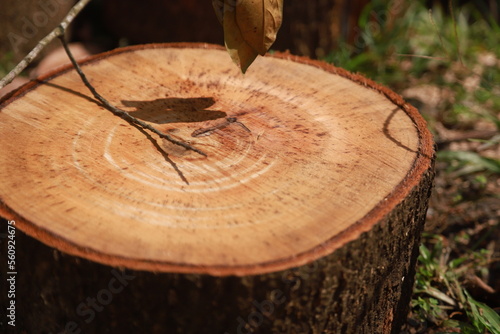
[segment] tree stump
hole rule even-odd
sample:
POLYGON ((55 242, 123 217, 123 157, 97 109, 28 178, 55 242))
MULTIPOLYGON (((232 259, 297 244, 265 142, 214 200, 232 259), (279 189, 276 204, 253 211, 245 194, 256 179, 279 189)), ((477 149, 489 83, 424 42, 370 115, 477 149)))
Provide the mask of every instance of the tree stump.
POLYGON ((408 311, 419 243, 433 177, 433 141, 420 114, 397 94, 365 78, 327 64, 282 53, 258 59, 243 76, 222 47, 196 44, 161 44, 118 49, 86 60, 81 67, 94 87, 114 105, 207 153, 206 157, 140 131, 114 115, 97 103, 70 66, 28 84, 0 102, 0 213, 16 225, 16 280, 17 329, 33 333, 127 333, 398 333, 408 311), (194 131, 213 128, 203 136, 191 137, 194 131))

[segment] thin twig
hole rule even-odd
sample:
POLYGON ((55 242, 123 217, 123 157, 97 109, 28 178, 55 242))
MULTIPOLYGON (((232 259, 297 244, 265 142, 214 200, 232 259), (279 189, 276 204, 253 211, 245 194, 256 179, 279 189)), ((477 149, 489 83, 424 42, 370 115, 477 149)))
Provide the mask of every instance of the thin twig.
POLYGON ((428 56, 424 55, 408 54, 396 54, 396 56, 401 56, 417 58, 431 59, 438 60, 447 60, 447 58, 443 57, 428 56))
POLYGON ((238 121, 236 117, 227 117, 225 121, 222 123, 210 127, 197 129, 190 135, 193 137, 199 137, 208 135, 212 132, 218 129, 222 129, 230 125, 231 124, 237 124, 242 127, 245 131, 250 132, 252 131, 242 123, 238 121))
MULTIPOLYGON (((66 41, 63 34, 59 36, 59 37, 68 56, 75 69, 81 78, 86 87, 90 90, 94 97, 100 102, 109 110, 114 114, 131 124, 137 125, 152 132, 176 145, 180 146, 198 153, 204 156, 208 156, 204 152, 184 142, 177 140, 166 134, 158 130, 152 126, 132 116, 126 111, 118 108, 114 106, 96 91, 96 90, 90 83, 72 54, 66 41)), ((60 29, 64 32, 64 28, 61 25, 60 29)))
POLYGON ((206 154, 200 150, 186 143, 177 140, 166 134, 159 131, 150 125, 132 116, 127 112, 117 108, 110 103, 103 97, 99 94, 89 82, 71 53, 64 38, 65 31, 69 25, 81 11, 91 0, 80 0, 71 8, 66 16, 61 22, 58 27, 55 28, 38 43, 25 57, 21 62, 16 65, 14 69, 9 72, 5 77, 0 80, 0 89, 11 83, 13 79, 21 73, 39 54, 50 42, 56 38, 60 38, 64 48, 77 72, 84 83, 94 96, 99 101, 114 114, 120 117, 129 123, 134 124, 151 131, 163 138, 175 144, 198 153, 206 157, 206 154))
POLYGON ((37 44, 14 69, 9 72, 5 77, 0 80, 0 89, 4 87, 8 84, 26 68, 38 55, 50 42, 61 35, 78 14, 91 0, 81 0, 71 8, 65 18, 61 22, 58 27, 54 29, 37 44))

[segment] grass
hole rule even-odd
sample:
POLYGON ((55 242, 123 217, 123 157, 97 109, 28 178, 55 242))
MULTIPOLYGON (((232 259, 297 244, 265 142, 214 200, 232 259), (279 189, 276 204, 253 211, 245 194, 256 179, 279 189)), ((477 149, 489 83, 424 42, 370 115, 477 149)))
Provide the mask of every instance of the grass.
POLYGON ((361 31, 355 43, 342 43, 339 50, 325 59, 351 71, 359 72, 394 89, 420 109, 434 135, 438 147, 435 188, 430 203, 425 233, 421 245, 411 312, 405 333, 500 333, 500 231, 499 227, 500 203, 500 25, 480 13, 473 2, 459 8, 450 1, 449 8, 434 7, 429 10, 422 1, 382 1, 374 0, 365 8, 359 23, 361 31))
POLYGON ((459 328, 462 333, 484 333, 488 331, 495 334, 500 333, 500 316, 489 306, 474 299, 464 286, 464 282, 471 279, 475 279, 485 284, 484 280, 488 275, 488 267, 491 262, 492 251, 484 249, 474 251, 469 249, 459 256, 455 257, 450 256, 452 249, 443 236, 425 234, 424 239, 425 243, 420 246, 419 264, 416 277, 416 282, 412 304, 413 310, 421 322, 430 321, 442 328, 459 328), (454 316, 459 319, 451 319, 449 312, 454 316), (433 244, 431 248, 427 248, 429 244, 433 244))

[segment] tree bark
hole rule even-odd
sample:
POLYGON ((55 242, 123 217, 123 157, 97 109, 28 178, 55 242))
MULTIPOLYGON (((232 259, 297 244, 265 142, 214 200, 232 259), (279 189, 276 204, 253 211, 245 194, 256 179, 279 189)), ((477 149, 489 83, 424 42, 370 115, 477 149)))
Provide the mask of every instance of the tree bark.
POLYGON ((398 333, 408 311, 419 244, 433 178, 433 141, 420 114, 398 95, 365 78, 324 63, 283 54, 259 58, 243 76, 221 47, 196 44, 166 44, 129 47, 96 56, 84 62, 81 68, 99 93, 132 115, 208 153, 208 158, 141 132, 97 104, 70 66, 40 78, 0 101, 0 214, 17 226, 17 281, 18 329, 30 332, 66 332, 231 333, 398 333))

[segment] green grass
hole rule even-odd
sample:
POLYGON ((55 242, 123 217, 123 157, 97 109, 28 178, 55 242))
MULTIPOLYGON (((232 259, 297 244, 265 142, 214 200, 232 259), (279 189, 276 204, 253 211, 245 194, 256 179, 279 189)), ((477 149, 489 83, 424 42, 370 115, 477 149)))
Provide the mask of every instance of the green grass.
POLYGON ((467 278, 474 275, 478 280, 488 275, 488 267, 491 257, 491 251, 484 249, 475 251, 469 250, 459 257, 451 257, 451 247, 446 245, 446 239, 438 235, 424 235, 424 242, 420 247, 419 263, 416 278, 416 282, 412 304, 415 314, 423 321, 429 320, 443 328, 460 328, 463 333, 484 333, 488 331, 494 334, 500 334, 500 316, 487 305, 474 299, 463 285, 467 278), (451 311, 462 320, 450 319, 449 315, 451 311), (426 244, 432 244, 431 249, 426 244))

